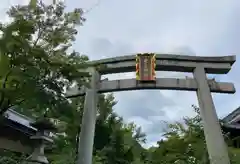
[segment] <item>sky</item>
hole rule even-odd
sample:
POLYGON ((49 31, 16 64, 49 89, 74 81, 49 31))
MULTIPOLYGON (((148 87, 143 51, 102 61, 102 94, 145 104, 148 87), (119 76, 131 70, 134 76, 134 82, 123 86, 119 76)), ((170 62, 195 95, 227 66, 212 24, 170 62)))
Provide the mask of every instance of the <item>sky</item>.
MULTIPOLYGON (((236 93, 232 95, 226 94, 212 94, 218 116, 222 118, 235 109, 240 106, 240 77, 238 71, 240 68, 240 48, 239 44, 240 40, 240 0, 194 0, 164 0, 78 0, 64 0, 68 11, 72 10, 77 7, 87 11, 85 15, 86 21, 82 27, 78 28, 78 35, 73 47, 77 51, 87 55, 93 60, 117 56, 147 52, 168 53, 186 55, 209 56, 214 56, 237 55, 237 61, 234 65, 230 73, 226 75, 213 75, 218 81, 233 82, 236 88, 236 93)), ((172 122, 181 120, 184 116, 194 116, 192 104, 198 105, 196 93, 184 91, 148 90, 140 90, 136 91, 130 91, 113 93, 118 102, 114 109, 119 115, 123 117, 125 122, 133 122, 142 128, 147 135, 147 140, 146 147, 153 145, 162 137, 165 121, 172 122)), ((5 13, 10 4, 22 4, 27 2, 27 0, 3 0, 0 9, 0 19, 4 21, 8 20, 5 13)), ((165 72, 157 72, 157 77, 177 77, 192 76, 192 74, 165 72)), ((109 79, 117 79, 134 78, 136 73, 121 73, 123 74, 108 75, 109 79)))

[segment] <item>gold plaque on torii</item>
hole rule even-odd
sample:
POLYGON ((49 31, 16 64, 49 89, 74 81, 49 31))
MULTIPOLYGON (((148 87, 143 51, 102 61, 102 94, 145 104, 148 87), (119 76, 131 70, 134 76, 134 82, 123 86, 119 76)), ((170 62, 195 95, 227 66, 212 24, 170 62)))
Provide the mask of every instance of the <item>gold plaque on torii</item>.
POLYGON ((136 80, 144 82, 143 81, 147 82, 154 81, 156 80, 155 68, 156 66, 156 59, 155 54, 139 54, 137 55, 136 56, 136 80))

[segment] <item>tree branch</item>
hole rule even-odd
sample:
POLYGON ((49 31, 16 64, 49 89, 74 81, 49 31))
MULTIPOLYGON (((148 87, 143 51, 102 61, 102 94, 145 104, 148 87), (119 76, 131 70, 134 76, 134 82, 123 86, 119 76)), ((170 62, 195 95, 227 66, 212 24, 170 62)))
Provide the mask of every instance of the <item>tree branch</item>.
MULTIPOLYGON (((12 71, 12 69, 10 69, 5 76, 4 80, 2 84, 2 87, 0 88, 5 89, 6 87, 6 85, 8 78, 10 75, 12 71)), ((2 106, 4 101, 5 95, 5 93, 2 89, 1 93, 0 106, 1 108, 2 106)), ((4 112, 4 110, 3 112, 0 108, 0 114, 3 114, 4 112)))
POLYGON ((39 22, 38 27, 38 34, 37 38, 33 44, 33 46, 36 46, 38 42, 41 37, 44 30, 44 29, 41 30, 40 26, 41 27, 39 22))
POLYGON ((19 101, 14 103, 15 104, 9 105, 8 109, 9 108, 11 108, 11 107, 20 105, 26 100, 24 99, 23 99, 19 101))

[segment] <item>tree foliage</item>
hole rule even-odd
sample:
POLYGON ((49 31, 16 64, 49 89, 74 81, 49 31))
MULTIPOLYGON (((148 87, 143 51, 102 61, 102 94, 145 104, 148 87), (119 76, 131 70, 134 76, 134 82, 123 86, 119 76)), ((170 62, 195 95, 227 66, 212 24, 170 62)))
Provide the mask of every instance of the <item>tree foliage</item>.
MULTIPOLYGON (((169 128, 165 135, 165 140, 158 141, 158 147, 152 152, 150 154, 151 159, 154 164, 161 164, 159 163, 170 164, 174 163, 177 164, 210 164, 208 157, 207 149, 205 141, 202 120, 200 116, 199 109, 195 105, 193 107, 196 113, 196 117, 187 117, 183 118, 183 122, 176 122, 172 124, 169 124, 169 128)), ((236 157, 240 155, 238 149, 233 148, 229 146, 229 153, 231 158, 231 162, 234 164, 240 162, 236 157)), ((223 134, 228 145, 231 145, 231 140, 229 140, 228 136, 224 131, 223 134)))
POLYGON ((76 81, 80 82, 85 78, 78 78, 86 76, 86 73, 81 72, 78 70, 84 66, 84 62, 89 59, 87 57, 69 49, 77 33, 76 27, 83 24, 81 23, 85 20, 82 17, 82 10, 76 9, 72 12, 64 13, 64 3, 58 3, 54 5, 46 5, 39 1, 34 8, 32 5, 20 6, 12 6, 8 13, 9 17, 14 20, 7 24, 1 24, 0 30, 2 31, 2 36, 0 40, 0 76, 1 80, 0 87, 0 103, 1 115, 8 109, 13 106, 19 106, 19 109, 27 109, 29 110, 24 112, 31 114, 34 109, 34 114, 41 115, 48 110, 56 113, 63 112, 64 109, 68 108, 68 102, 64 95, 64 89, 72 84, 76 81))

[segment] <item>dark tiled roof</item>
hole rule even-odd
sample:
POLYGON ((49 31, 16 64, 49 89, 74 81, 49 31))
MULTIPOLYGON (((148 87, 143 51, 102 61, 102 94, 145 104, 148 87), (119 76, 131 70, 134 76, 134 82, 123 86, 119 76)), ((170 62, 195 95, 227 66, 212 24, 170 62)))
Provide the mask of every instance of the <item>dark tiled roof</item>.
POLYGON ((5 122, 5 126, 7 126, 19 131, 21 131, 23 133, 30 135, 34 135, 37 130, 37 129, 30 125, 30 124, 35 121, 34 120, 13 110, 12 109, 8 109, 10 110, 6 111, 4 115, 7 119, 6 124, 5 122))
POLYGON ((240 121, 240 107, 238 108, 232 112, 224 118, 222 120, 223 122, 229 124, 235 123, 239 121, 240 121))
POLYGON ((224 127, 233 129, 237 129, 240 130, 240 124, 224 124, 224 127))
POLYGON ((235 131, 239 131, 240 129, 240 107, 238 108, 229 114, 224 118, 222 120, 222 124, 223 122, 222 126, 225 131, 230 131, 228 130, 233 131, 233 130, 235 131))

